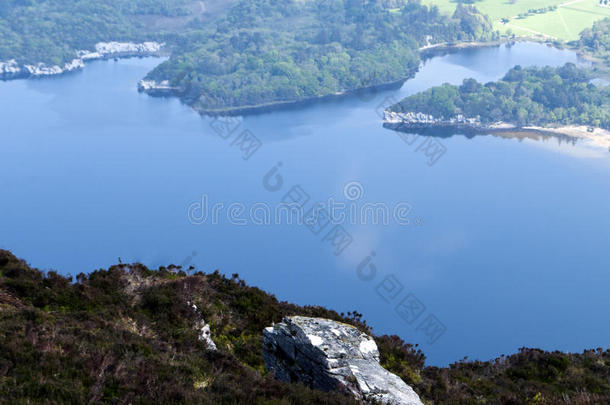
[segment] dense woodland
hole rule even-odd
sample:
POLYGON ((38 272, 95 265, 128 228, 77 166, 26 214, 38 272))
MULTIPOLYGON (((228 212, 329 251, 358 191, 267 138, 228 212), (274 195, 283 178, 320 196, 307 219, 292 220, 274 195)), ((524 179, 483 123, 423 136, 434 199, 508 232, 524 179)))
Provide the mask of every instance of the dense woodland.
POLYGON ((149 74, 148 79, 169 80, 183 101, 203 111, 223 111, 238 107, 290 102, 342 93, 360 88, 395 82, 408 78, 419 66, 419 47, 432 43, 489 39, 498 34, 492 32, 490 22, 471 6, 459 5, 453 16, 441 15, 436 7, 426 7, 415 1, 397 0, 248 0, 220 2, 217 8, 223 10, 211 19, 208 12, 201 12, 199 2, 188 0, 100 0, 0 0, 0 61, 15 59, 20 63, 44 63, 62 65, 76 57, 76 50, 91 50, 97 41, 135 41, 154 40, 164 42, 172 57, 149 74))
MULTIPOLYGON (((339 392, 327 393, 310 389, 301 384, 276 382, 265 370, 262 355, 262 329, 288 315, 320 316, 351 324, 368 333, 373 333, 356 310, 345 315, 319 307, 302 307, 278 301, 274 296, 249 286, 235 273, 230 279, 219 273, 186 275, 179 267, 171 266, 152 271, 141 265, 120 265, 71 278, 52 271, 44 273, 30 267, 7 251, 0 250, 0 403, 190 403, 213 404, 347 404, 355 402, 339 392), (209 322, 218 351, 207 351, 199 340, 195 326, 201 315, 209 322), (197 304, 202 314, 195 313, 188 302, 197 304)), ((396 336, 376 336, 383 366, 402 377, 429 404, 606 404, 610 402, 610 350, 595 349, 575 354, 528 349, 490 361, 461 361, 444 368, 426 366, 424 353, 396 336)))
POLYGON ((56 64, 61 66, 75 58, 77 50, 92 50, 95 43, 103 41, 141 41, 161 39, 164 31, 150 27, 150 18, 176 17, 189 15, 188 0, 78 0, 0 0, 0 62, 14 59, 21 63, 36 63, 41 62, 52 65, 56 64))
POLYGON ((174 56, 151 72, 147 78, 159 80, 169 79, 172 85, 179 88, 179 94, 187 103, 203 111, 225 111, 234 107, 257 106, 333 95, 360 88, 404 80, 416 70, 420 62, 418 48, 429 43, 488 39, 492 37, 491 24, 471 6, 458 6, 452 18, 440 15, 436 7, 429 8, 415 2, 344 0, 314 0, 305 2, 293 0, 243 0, 230 10, 227 16, 217 21, 211 31, 188 33, 188 43, 174 51, 174 56), (403 8, 390 8, 402 4, 403 8))
POLYGON ((445 84, 408 97, 390 107, 390 111, 403 112, 420 112, 446 119, 462 114, 467 117, 478 117, 483 125, 502 121, 520 126, 536 125, 547 126, 577 124, 610 129, 610 86, 599 86, 591 83, 591 77, 588 71, 577 67, 572 63, 559 68, 546 67, 542 68, 534 67, 528 68, 514 67, 499 81, 482 84, 473 79, 466 79, 461 86, 445 84))
POLYGON ((606 18, 606 19, 596 22, 592 28, 584 30, 581 34, 579 44, 581 49, 588 53, 589 53, 598 58, 605 63, 608 68, 610 68, 610 18, 606 18))
MULTIPOLYGON (((168 80, 183 100, 203 112, 226 112, 243 107, 289 102, 344 93, 360 88, 395 82, 409 77, 419 65, 419 47, 433 43, 484 40, 498 37, 488 20, 471 6, 459 4, 453 16, 441 15, 436 7, 426 7, 416 1, 398 0, 314 0, 306 2, 295 0, 214 0, 205 3, 215 11, 202 10, 199 2, 190 0, 78 0, 0 0, 0 62, 15 58, 20 63, 62 64, 73 59, 79 49, 91 50, 97 41, 136 41, 155 40, 164 42, 172 57, 149 74, 149 79, 168 80)), ((532 103, 515 110, 508 100, 498 98, 503 104, 479 115, 485 120, 499 117, 521 123, 549 123, 555 118, 561 123, 604 121, 606 115, 583 104, 554 103, 552 111, 541 111, 539 103, 532 103)), ((598 58, 610 66, 610 19, 605 19, 583 32, 577 45, 581 50, 598 58)), ((443 90, 435 89, 434 94, 452 97, 450 87, 444 86, 443 90)), ((442 102, 437 112, 449 113, 452 105, 442 102)), ((513 94, 512 101, 525 101, 520 94, 513 94)), ((477 94, 489 100, 490 94, 477 94)))

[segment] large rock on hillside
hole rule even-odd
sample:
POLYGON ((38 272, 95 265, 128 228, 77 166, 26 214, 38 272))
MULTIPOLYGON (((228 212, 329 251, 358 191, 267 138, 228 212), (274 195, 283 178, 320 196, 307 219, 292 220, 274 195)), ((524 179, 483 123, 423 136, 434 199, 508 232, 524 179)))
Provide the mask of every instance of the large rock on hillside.
POLYGON ((283 321, 265 329, 263 333, 263 354, 267 369, 274 374, 277 379, 289 382, 300 381, 311 387, 327 391, 334 390, 348 391, 358 399, 369 401, 376 401, 386 404, 423 405, 418 395, 403 381, 397 376, 384 369, 379 363, 379 353, 376 343, 371 337, 352 326, 327 319, 295 316, 283 318, 283 321))

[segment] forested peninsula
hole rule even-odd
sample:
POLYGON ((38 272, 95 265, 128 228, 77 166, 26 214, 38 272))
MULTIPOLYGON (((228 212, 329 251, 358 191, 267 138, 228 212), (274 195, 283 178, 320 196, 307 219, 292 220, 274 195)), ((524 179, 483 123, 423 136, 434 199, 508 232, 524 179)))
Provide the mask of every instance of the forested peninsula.
MULTIPOLYGON (((177 96, 203 114, 234 114, 343 94, 364 88, 399 83, 413 75, 420 63, 419 48, 439 43, 481 41, 498 38, 488 19, 471 6, 459 4, 453 16, 443 15, 435 8, 404 0, 281 0, 208 1, 170 0, 162 2, 147 0, 126 1, 0 0, 0 78, 17 78, 28 72, 37 75, 59 74, 83 67, 81 55, 95 54, 101 43, 116 42, 125 49, 136 49, 149 40, 161 45, 170 58, 148 74, 139 89, 151 93, 177 96)), ((122 55, 146 55, 146 52, 131 52, 122 55)), ((113 58, 117 52, 106 55, 113 58)))
POLYGON ((408 97, 388 108, 385 113, 384 126, 402 131, 422 132, 447 131, 472 132, 511 131, 515 129, 543 131, 547 129, 553 132, 572 126, 589 126, 591 133, 595 127, 605 131, 610 130, 610 87, 592 83, 591 73, 572 64, 567 64, 560 68, 544 67, 523 68, 518 65, 512 69, 499 81, 482 84, 473 79, 466 79, 461 86, 446 84, 435 87, 408 97))
POLYGON ((348 93, 358 89, 400 82, 412 76, 420 64, 419 47, 427 44, 490 39, 494 36, 489 21, 471 6, 459 5, 452 17, 441 15, 436 7, 427 7, 418 3, 401 1, 321 0, 302 2, 297 1, 245 0, 233 7, 224 18, 219 19, 208 31, 189 34, 184 46, 174 52, 173 57, 153 70, 145 80, 157 82, 166 81, 185 102, 201 112, 216 114, 234 114, 271 106, 348 93))

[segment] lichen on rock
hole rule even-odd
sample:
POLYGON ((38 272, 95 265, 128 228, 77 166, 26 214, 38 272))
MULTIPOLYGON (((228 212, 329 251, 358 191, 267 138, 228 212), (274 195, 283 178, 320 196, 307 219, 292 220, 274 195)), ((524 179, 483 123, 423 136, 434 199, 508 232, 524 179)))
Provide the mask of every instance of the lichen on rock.
POLYGON ((375 401, 387 404, 422 405, 417 393, 397 376, 384 369, 379 363, 379 352, 373 338, 352 326, 327 319, 294 316, 284 318, 281 322, 263 330, 263 354, 266 367, 278 380, 290 382, 299 381, 311 387, 327 391, 336 390, 346 391, 358 399, 371 402, 375 401))

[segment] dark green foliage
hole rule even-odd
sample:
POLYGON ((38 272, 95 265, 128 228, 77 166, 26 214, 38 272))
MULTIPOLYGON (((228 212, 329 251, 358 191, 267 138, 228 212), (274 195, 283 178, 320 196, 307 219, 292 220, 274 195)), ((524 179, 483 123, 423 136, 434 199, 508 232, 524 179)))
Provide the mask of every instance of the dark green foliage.
POLYGON ((445 84, 408 97, 389 108, 393 111, 402 112, 422 112, 440 118, 448 119, 460 114, 469 117, 478 117, 484 125, 501 121, 521 126, 536 125, 545 126, 578 124, 610 129, 610 86, 601 87, 590 83, 591 78, 588 72, 569 63, 559 68, 523 68, 517 66, 510 70, 501 81, 488 83, 484 85, 473 79, 464 80, 461 86, 445 84))
POLYGON ((262 329, 289 314, 320 316, 352 322, 332 311, 315 307, 302 307, 279 302, 273 297, 236 279, 228 279, 218 273, 188 277, 164 268, 152 272, 142 266, 116 266, 77 277, 76 283, 53 272, 44 274, 29 267, 6 251, 0 251, 0 403, 53 401, 58 403, 115 402, 125 403, 280 404, 345 404, 354 402, 340 394, 315 391, 302 385, 277 382, 265 373, 262 358, 262 329), (196 314, 186 302, 196 303, 212 326, 214 337, 221 350, 217 352, 206 352, 195 331, 196 314))
POLYGON ((20 63, 44 63, 62 65, 76 57, 75 50, 92 50, 95 43, 102 41, 139 41, 161 39, 162 31, 151 28, 150 19, 172 19, 189 13, 186 7, 188 0, 167 0, 162 2, 151 0, 0 0, 0 61, 15 59, 20 63))
POLYGON ((447 403, 445 398, 451 398, 450 404, 471 404, 476 403, 509 404, 607 404, 610 400, 610 350, 588 350, 581 354, 571 354, 522 348, 517 354, 501 357, 489 362, 473 361, 462 361, 451 365, 447 368, 428 367, 423 370, 422 382, 414 387, 421 395, 434 403, 447 403))
POLYGON ((605 62, 606 65, 610 67, 610 18, 606 18, 606 19, 596 22, 592 28, 584 30, 580 35, 579 45, 581 50, 591 54, 605 62))
POLYGON ((491 24, 472 7, 460 6, 452 18, 441 16, 436 7, 429 8, 416 3, 351 0, 317 0, 305 1, 243 0, 230 10, 226 17, 217 21, 213 29, 188 33, 191 40, 174 49, 174 56, 151 72, 147 78, 158 80, 169 80, 184 101, 202 111, 224 113, 242 107, 259 107, 272 104, 300 101, 305 99, 335 95, 361 88, 396 82, 408 78, 417 69, 419 62, 418 48, 428 43, 486 39, 492 37, 491 24), (405 5, 401 9, 387 8, 393 5, 405 5))
POLYGON ((92 50, 95 43, 101 41, 134 41, 155 40, 164 42, 173 55, 148 75, 148 79, 169 80, 184 101, 202 111, 223 113, 242 107, 254 107, 334 95, 358 89, 397 82, 411 76, 417 69, 420 63, 418 48, 429 43, 484 40, 498 34, 492 32, 490 22, 471 6, 459 5, 453 17, 441 16, 436 8, 402 0, 235 0, 213 5, 220 9, 217 15, 201 14, 199 2, 192 0, 169 0, 161 2, 153 0, 0 0, 0 61, 15 59, 20 63, 43 63, 61 65, 76 57, 76 50, 92 50))
MULTIPOLYGON (((356 310, 345 315, 319 307, 302 307, 283 302, 257 288, 249 287, 236 274, 230 279, 217 272, 187 277, 179 268, 172 266, 152 271, 140 265, 121 265, 77 276, 76 283, 51 271, 46 274, 31 268, 8 252, 0 250, 0 403, 180 403, 223 404, 344 404, 356 402, 341 394, 312 390, 300 384, 277 382, 265 371, 262 358, 262 329, 285 316, 298 315, 324 317, 351 324, 368 333, 370 329, 356 310), (194 303, 212 327, 212 335, 219 349, 215 352, 206 351, 194 328, 200 316, 191 309, 194 303)), ((610 351, 586 351, 582 354, 551 353, 533 349, 523 349, 517 354, 487 362, 458 362, 446 368, 426 367, 424 353, 395 336, 376 336, 382 365, 405 380, 430 404, 512 404, 535 403, 603 404, 610 402, 610 351)))
POLYGON ((425 361, 425 357, 421 350, 410 344, 405 343, 396 335, 390 336, 384 335, 375 338, 380 352, 380 362, 383 367, 401 377, 409 385, 414 386, 421 383, 422 379, 421 375, 421 371, 424 367, 425 361))

